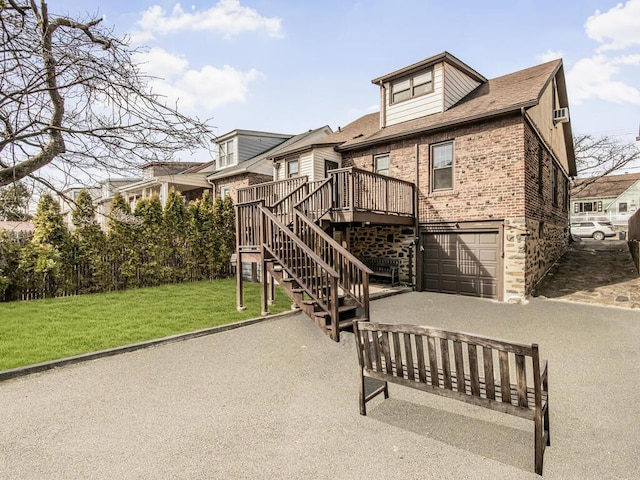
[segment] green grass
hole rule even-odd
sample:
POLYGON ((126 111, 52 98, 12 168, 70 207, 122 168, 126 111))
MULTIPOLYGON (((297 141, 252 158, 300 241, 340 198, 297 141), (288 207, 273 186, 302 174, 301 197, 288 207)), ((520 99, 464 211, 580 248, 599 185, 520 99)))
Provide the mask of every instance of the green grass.
MULTIPOLYGON (((20 302, 0 303, 0 370, 8 369, 167 336, 230 323, 260 316, 260 284, 244 283, 246 311, 240 312, 236 310, 235 279, 174 285, 130 290, 119 292, 20 302)), ((270 313, 277 313, 290 309, 291 302, 284 292, 276 288, 276 304, 270 307, 270 313)))

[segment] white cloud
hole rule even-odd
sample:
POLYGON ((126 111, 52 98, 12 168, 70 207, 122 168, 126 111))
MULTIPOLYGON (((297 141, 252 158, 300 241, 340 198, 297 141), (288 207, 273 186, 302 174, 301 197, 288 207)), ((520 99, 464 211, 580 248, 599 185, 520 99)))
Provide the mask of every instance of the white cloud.
POLYGON ((252 82, 265 78, 263 74, 253 68, 244 72, 227 65, 219 68, 208 65, 199 70, 190 69, 188 61, 182 56, 175 55, 160 48, 153 48, 149 52, 138 54, 135 59, 140 65, 144 73, 158 77, 149 83, 155 93, 165 96, 170 103, 177 102, 180 108, 191 111, 202 110, 210 110, 229 103, 244 102, 248 96, 249 86, 252 82))
POLYGON ((597 10, 594 15, 588 18, 585 24, 585 29, 588 36, 602 44, 598 51, 617 50, 621 50, 634 45, 640 45, 640 0, 629 0, 625 3, 620 3, 604 13, 597 10))
POLYGON ((570 70, 567 74, 568 87, 572 102, 579 104, 590 98, 596 98, 615 103, 628 103, 640 105, 640 90, 614 78, 619 72, 618 64, 625 64, 633 56, 621 57, 610 59, 601 54, 579 60, 570 70))
POLYGON ((628 0, 620 4, 603 13, 598 11, 588 18, 584 26, 586 35, 600 44, 591 56, 578 60, 567 73, 567 83, 572 102, 579 104, 591 98, 595 98, 614 103, 640 105, 640 89, 634 84, 625 83, 622 79, 627 76, 630 70, 640 66, 640 54, 636 53, 640 40, 640 0, 628 0))
POLYGON ((553 51, 549 49, 545 52, 537 55, 536 59, 544 63, 557 59, 562 58, 562 52, 558 51, 553 51))
POLYGON ((139 30, 132 34, 132 42, 139 43, 147 42, 158 36, 184 31, 208 31, 221 33, 225 37, 229 38, 245 32, 262 31, 271 37, 283 37, 281 19, 276 17, 265 17, 261 15, 254 9, 240 5, 240 0, 220 0, 215 6, 203 11, 196 11, 195 6, 191 6, 191 12, 185 12, 180 3, 176 4, 170 13, 158 5, 153 5, 144 12, 138 22, 139 30))

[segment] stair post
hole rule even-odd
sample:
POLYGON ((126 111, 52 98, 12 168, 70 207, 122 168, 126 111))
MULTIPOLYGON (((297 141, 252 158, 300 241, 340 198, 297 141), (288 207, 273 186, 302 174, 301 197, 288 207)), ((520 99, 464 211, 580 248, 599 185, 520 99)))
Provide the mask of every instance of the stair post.
POLYGON ((265 242, 266 235, 265 228, 264 214, 262 210, 264 203, 258 206, 259 218, 259 239, 260 247, 261 269, 261 315, 265 316, 269 314, 268 307, 268 278, 267 265, 265 253, 266 253, 265 242))
POLYGON ((246 309, 243 302, 243 289, 242 266, 242 255, 240 251, 240 243, 241 235, 238 234, 240 222, 239 217, 239 210, 236 206, 235 224, 236 234, 236 299, 237 311, 242 311, 246 309))
POLYGON ((339 310, 338 279, 332 276, 331 281, 331 337, 334 341, 339 342, 339 310))

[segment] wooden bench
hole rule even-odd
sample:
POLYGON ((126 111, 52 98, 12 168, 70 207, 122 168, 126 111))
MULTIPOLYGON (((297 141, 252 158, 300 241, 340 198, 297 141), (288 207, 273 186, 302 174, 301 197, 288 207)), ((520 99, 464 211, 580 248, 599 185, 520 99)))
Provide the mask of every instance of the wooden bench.
POLYGON ((534 420, 535 470, 537 474, 542 475, 544 450, 550 443, 548 397, 548 378, 546 361, 540 361, 537 344, 527 345, 425 326, 382 324, 366 322, 356 322, 354 330, 360 367, 360 413, 366 416, 366 403, 381 393, 388 399, 388 381, 393 383, 444 396, 505 413, 534 420), (365 391, 365 380, 368 376, 383 383, 371 392, 365 391))
POLYGON ((399 281, 400 259, 378 258, 363 258, 362 261, 366 266, 372 270, 371 277, 386 278, 390 278, 391 286, 395 286, 399 281))

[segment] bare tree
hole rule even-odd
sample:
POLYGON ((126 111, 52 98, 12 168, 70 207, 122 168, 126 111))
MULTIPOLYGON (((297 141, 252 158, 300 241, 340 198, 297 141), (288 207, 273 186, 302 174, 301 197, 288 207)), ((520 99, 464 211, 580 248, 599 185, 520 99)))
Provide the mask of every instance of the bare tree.
POLYGON ((590 135, 582 134, 574 136, 574 145, 578 177, 589 177, 587 178, 579 178, 577 183, 572 192, 576 193, 603 176, 617 172, 627 167, 640 158, 640 150, 636 145, 620 141, 607 136, 597 137, 590 135))
POLYGON ((207 148, 211 136, 208 122, 184 115, 148 87, 149 77, 144 75, 133 59, 138 50, 129 47, 126 38, 116 38, 111 30, 102 27, 100 18, 77 21, 69 17, 50 14, 45 0, 23 0, 26 4, 18 4, 18 0, 0 0, 0 187, 30 176, 48 183, 41 175, 41 168, 48 165, 77 178, 95 175, 96 169, 111 172, 128 171, 144 162, 174 159, 177 152, 207 148))

